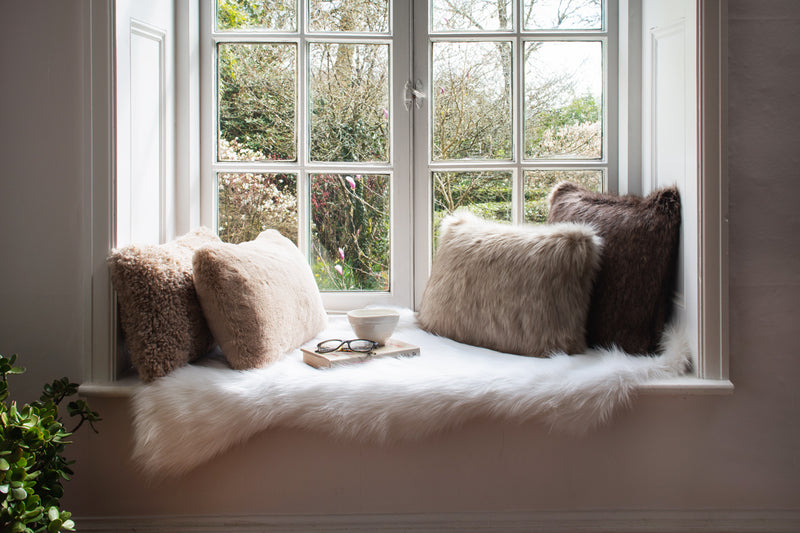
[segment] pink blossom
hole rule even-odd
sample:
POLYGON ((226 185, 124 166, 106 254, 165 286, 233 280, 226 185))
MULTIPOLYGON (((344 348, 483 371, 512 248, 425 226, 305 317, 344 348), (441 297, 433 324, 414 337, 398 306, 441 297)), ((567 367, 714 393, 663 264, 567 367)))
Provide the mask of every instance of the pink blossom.
POLYGON ((440 92, 442 95, 445 94, 445 90, 444 87, 440 87, 440 92))
POLYGON ((356 183, 354 179, 350 176, 346 176, 345 179, 351 188, 351 189, 355 190, 356 186, 356 183))
POLYGON ((339 255, 342 261, 344 261, 345 257, 344 250, 340 247, 339 246, 338 251, 339 255))
POLYGON ((341 265, 337 264, 334 267, 334 268, 337 272, 339 275, 343 275, 343 269, 341 265))
POLYGON ((390 119, 389 118, 389 113, 387 109, 385 108, 383 108, 383 113, 386 120, 390 119))

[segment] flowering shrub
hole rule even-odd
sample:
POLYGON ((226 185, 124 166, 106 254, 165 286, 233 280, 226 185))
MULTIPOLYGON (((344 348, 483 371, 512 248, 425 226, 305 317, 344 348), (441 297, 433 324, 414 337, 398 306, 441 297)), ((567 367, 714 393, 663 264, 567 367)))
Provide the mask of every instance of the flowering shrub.
POLYGON ((530 147, 528 157, 565 157, 571 159, 589 159, 599 157, 601 153, 602 131, 600 122, 590 122, 566 124, 556 127, 548 128, 542 131, 534 146, 530 147))
POLYGON ((389 250, 389 177, 384 175, 359 175, 319 174, 312 177, 311 193, 312 241, 313 266, 320 288, 334 290, 388 290, 389 250))
MULTIPOLYGON (((221 43, 218 47, 219 126, 223 136, 229 141, 236 139, 250 150, 266 155, 263 159, 292 160, 296 158, 295 114, 296 98, 295 78, 296 72, 296 60, 294 47, 286 43, 221 43)), ((237 153, 220 153, 220 160, 237 160, 237 153)), ((261 5, 259 9, 262 13, 267 11, 261 5)))
MULTIPOLYGON (((330 290, 388 290, 389 250, 389 178, 384 175, 363 175, 320 174, 312 176, 311 204, 312 230, 312 268, 320 288, 330 290)), ((297 178, 293 174, 222 173, 218 175, 218 232, 223 241, 237 243, 254 239, 261 231, 271 228, 276 229, 296 243, 298 234, 297 201, 297 178)), ((228 141, 220 136, 219 143, 220 159, 247 161, 266 160, 264 154, 241 145, 237 140, 228 141)))
MULTIPOLYGON (((297 244, 298 229, 296 185, 296 175, 287 174, 225 173, 218 175, 218 234, 223 241, 237 243, 254 239, 260 232, 270 228, 275 229, 297 244)), ((235 155, 236 159, 252 161, 265 159, 262 154, 239 145, 236 140, 230 142, 220 137, 219 142, 220 157, 235 155)))

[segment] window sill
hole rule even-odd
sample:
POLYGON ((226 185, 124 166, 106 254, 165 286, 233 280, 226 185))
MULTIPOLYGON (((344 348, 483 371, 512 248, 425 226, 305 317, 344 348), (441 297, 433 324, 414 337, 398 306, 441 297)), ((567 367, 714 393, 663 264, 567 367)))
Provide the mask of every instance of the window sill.
POLYGON ((134 392, 142 383, 137 376, 127 376, 116 381, 108 383, 101 383, 85 382, 79 386, 78 392, 81 396, 93 398, 128 398, 132 396, 134 392))
POLYGON ((717 380, 713 379, 706 379, 689 376, 669 379, 650 382, 639 388, 639 393, 645 395, 731 395, 734 391, 734 385, 730 380, 724 379, 717 380))
MULTIPOLYGON (((643 395, 673 396, 692 395, 731 395, 734 391, 734 384, 728 380, 703 379, 694 377, 679 377, 671 379, 650 382, 639 388, 639 393, 643 395)), ((79 394, 85 397, 106 398, 130 398, 142 382, 135 376, 127 376, 115 382, 109 383, 96 383, 86 382, 79 386, 79 394)))

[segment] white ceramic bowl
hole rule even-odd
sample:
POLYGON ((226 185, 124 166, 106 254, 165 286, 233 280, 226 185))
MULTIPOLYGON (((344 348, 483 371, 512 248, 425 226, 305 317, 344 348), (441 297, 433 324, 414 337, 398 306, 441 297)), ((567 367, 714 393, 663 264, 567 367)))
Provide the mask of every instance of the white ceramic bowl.
POLYGON ((399 312, 389 309, 359 309, 348 312, 348 319, 357 337, 370 340, 377 342, 381 345, 385 344, 386 340, 390 337, 399 320, 399 312))

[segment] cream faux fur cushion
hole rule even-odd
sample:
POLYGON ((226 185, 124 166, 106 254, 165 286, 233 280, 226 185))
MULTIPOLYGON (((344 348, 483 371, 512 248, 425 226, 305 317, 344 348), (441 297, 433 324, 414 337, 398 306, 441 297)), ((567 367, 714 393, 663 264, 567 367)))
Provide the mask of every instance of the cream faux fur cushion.
POLYGON ((275 230, 268 230, 261 233, 255 240, 238 244, 221 243, 205 246, 195 252, 193 260, 195 286, 204 313, 217 342, 230 365, 236 369, 248 369, 262 367, 309 340, 325 327, 327 318, 310 266, 294 244, 275 230))
POLYGON ((143 381, 149 382, 205 354, 213 345, 213 339, 202 313, 194 287, 192 272, 192 259, 195 249, 205 244, 219 242, 217 235, 208 228, 199 228, 171 242, 160 245, 131 245, 113 250, 108 259, 112 283, 117 295, 121 328, 131 357, 131 362, 143 381))
POLYGON ((546 226, 514 226, 481 220, 467 213, 459 213, 445 218, 441 225, 439 245, 418 314, 418 322, 424 330, 464 343, 516 354, 544 357, 556 352, 581 353, 586 349, 585 326, 592 284, 600 259, 601 240, 589 226, 569 223, 546 226))

